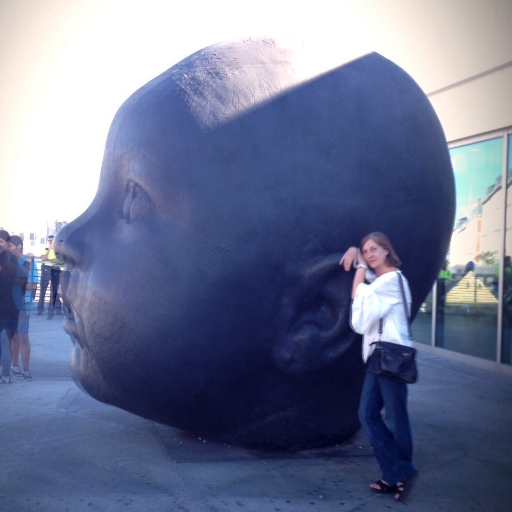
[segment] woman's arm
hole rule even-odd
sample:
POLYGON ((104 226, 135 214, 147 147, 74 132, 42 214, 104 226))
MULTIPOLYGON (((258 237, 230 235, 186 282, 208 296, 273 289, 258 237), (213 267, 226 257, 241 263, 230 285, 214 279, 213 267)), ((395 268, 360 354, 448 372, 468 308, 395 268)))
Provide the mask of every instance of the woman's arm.
POLYGON ((355 267, 358 261, 359 248, 355 247, 350 247, 344 254, 341 259, 340 263, 344 268, 345 271, 349 271, 353 266, 355 267))
POLYGON ((351 298, 354 299, 356 291, 358 285, 365 282, 366 278, 366 274, 367 268, 366 263, 362 254, 357 247, 350 247, 345 253, 341 259, 339 264, 344 267, 345 271, 349 271, 353 267, 357 268, 354 277, 352 289, 351 298))
POLYGON ((354 330, 362 334, 366 333, 371 326, 375 324, 380 318, 384 318, 393 308, 397 301, 398 284, 391 274, 383 276, 372 283, 356 288, 351 310, 351 324, 354 330))
POLYGON ((359 284, 365 283, 366 279, 366 274, 367 268, 364 266, 359 266, 356 270, 354 277, 351 296, 351 300, 355 298, 356 291, 359 284))

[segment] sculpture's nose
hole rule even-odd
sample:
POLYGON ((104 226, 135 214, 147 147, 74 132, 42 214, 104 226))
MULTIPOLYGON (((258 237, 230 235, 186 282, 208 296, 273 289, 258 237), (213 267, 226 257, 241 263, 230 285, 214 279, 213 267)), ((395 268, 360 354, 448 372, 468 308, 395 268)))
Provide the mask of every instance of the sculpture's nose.
POLYGON ((57 254, 64 262, 69 270, 73 270, 80 266, 83 252, 81 251, 82 247, 75 225, 75 222, 68 224, 58 231, 59 232, 55 235, 54 244, 54 249, 57 254))
POLYGON ((64 309, 66 317, 65 322, 65 331, 76 337, 76 328, 74 315, 73 304, 76 293, 76 289, 84 264, 84 251, 86 247, 85 236, 87 232, 87 218, 82 216, 58 231, 54 239, 54 249, 59 258, 64 262, 66 268, 61 274, 61 287, 62 297, 64 304, 64 309))

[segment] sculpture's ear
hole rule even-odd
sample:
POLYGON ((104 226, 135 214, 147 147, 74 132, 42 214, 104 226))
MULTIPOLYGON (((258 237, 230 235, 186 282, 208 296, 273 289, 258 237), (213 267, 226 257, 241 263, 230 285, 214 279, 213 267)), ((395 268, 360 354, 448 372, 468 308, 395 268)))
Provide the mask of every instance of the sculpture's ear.
POLYGON ((300 283, 288 292, 283 302, 278 324, 276 340, 272 354, 274 363, 285 372, 294 375, 316 370, 330 365, 342 355, 358 339, 358 335, 352 331, 349 324, 350 308, 350 298, 354 272, 347 272, 338 264, 343 254, 332 254, 310 265, 304 273, 300 283))

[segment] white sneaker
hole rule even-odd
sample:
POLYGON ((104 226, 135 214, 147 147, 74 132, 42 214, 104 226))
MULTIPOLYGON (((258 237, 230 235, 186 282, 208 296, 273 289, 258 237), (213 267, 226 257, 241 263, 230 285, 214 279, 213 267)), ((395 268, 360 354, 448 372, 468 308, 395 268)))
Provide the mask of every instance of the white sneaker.
POLYGON ((11 377, 6 377, 2 376, 1 378, 0 376, 0 384, 11 384, 12 382, 10 378, 11 377))
POLYGON ((11 375, 14 377, 23 377, 23 374, 19 366, 11 366, 11 375))

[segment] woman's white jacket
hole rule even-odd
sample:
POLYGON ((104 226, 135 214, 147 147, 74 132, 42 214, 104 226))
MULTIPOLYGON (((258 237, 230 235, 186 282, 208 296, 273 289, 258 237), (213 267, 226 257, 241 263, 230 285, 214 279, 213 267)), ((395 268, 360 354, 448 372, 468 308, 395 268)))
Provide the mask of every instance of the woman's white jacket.
POLYGON ((374 347, 371 343, 380 340, 379 331, 379 319, 384 318, 382 340, 409 346, 413 346, 413 341, 409 339, 407 321, 402 303, 402 295, 399 281, 398 272, 402 275, 407 303, 407 311, 410 316, 411 294, 407 279, 398 271, 388 272, 377 278, 373 272, 367 271, 367 283, 361 283, 357 287, 351 310, 351 326, 354 331, 363 335, 363 342, 362 355, 365 363, 373 351, 374 347))

